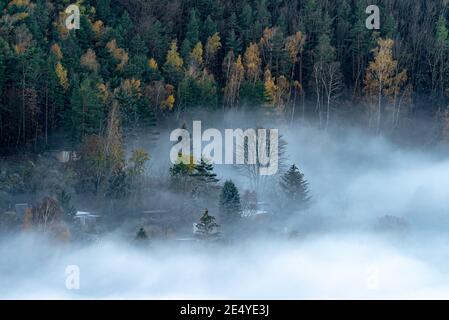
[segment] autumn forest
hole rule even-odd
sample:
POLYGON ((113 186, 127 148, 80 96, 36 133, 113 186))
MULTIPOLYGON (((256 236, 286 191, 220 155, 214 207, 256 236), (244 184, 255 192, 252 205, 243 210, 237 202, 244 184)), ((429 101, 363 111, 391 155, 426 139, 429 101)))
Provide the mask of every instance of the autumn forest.
POLYGON ((306 117, 316 122, 324 130, 336 120, 356 121, 378 132, 392 133, 413 128, 419 119, 428 119, 425 137, 420 137, 422 143, 433 143, 446 139, 449 134, 449 115, 447 105, 449 41, 446 1, 374 1, 380 8, 380 30, 370 30, 365 27, 367 0, 254 0, 237 1, 203 0, 182 1, 142 0, 88 0, 79 2, 81 14, 79 30, 67 30, 64 23, 68 1, 2 0, 0 4, 0 130, 1 154, 13 153, 18 149, 39 150, 45 149, 51 135, 63 132, 64 138, 76 143, 91 135, 103 133, 107 126, 107 120, 115 111, 125 130, 137 130, 171 114, 181 115, 195 108, 220 109, 262 108, 287 122, 306 117))

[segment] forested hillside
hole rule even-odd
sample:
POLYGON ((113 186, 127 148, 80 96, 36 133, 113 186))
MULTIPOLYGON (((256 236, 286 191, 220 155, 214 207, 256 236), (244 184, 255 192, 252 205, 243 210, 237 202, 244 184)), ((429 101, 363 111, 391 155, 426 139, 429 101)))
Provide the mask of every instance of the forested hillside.
POLYGON ((448 4, 446 0, 390 0, 376 1, 354 0, 174 0, 92 0, 78 1, 81 13, 80 30, 67 30, 64 23, 69 1, 0 0, 0 141, 2 154, 18 148, 45 148, 52 133, 62 132, 69 141, 78 142, 87 136, 104 132, 108 117, 117 117, 126 130, 148 127, 170 113, 180 114, 196 107, 211 109, 268 108, 276 115, 289 121, 302 117, 312 117, 323 128, 327 128, 337 118, 355 120, 368 124, 376 132, 390 132, 402 127, 413 125, 413 118, 426 117, 432 120, 436 128, 435 140, 447 138, 449 114, 446 110, 449 66, 448 4), (372 1, 381 8, 380 31, 365 28, 366 8, 372 1))

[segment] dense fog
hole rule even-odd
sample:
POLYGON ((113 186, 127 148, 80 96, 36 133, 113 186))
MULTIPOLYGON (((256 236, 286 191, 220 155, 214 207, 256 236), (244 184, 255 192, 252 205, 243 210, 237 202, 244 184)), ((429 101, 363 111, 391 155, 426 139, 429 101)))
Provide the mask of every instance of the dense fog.
MULTIPOLYGON (((449 239, 448 235, 449 161, 445 155, 435 150, 412 148, 394 143, 379 135, 367 134, 361 127, 324 131, 309 124, 283 125, 271 124, 278 127, 287 143, 286 164, 296 163, 309 182, 312 200, 309 208, 290 217, 284 224, 286 230, 296 230, 294 238, 287 232, 262 232, 235 234, 230 242, 216 243, 156 239, 144 246, 137 245, 117 231, 107 233, 94 243, 55 243, 36 235, 26 233, 2 237, 0 244, 0 298, 208 298, 285 299, 306 298, 449 298, 449 239), (80 289, 66 289, 66 267, 74 265, 79 267, 80 289)), ((148 146, 151 154, 151 173, 156 176, 169 167, 168 153, 171 143, 168 138, 171 127, 161 132, 160 140, 156 146, 148 146)), ((220 125, 211 121, 203 123, 204 128, 244 128, 261 124, 230 114, 220 125)), ((231 166, 222 165, 215 168, 220 179, 234 178, 242 191, 249 182, 231 166)), ((130 145, 145 145, 145 138, 129 141, 130 145)), ((268 182, 273 190, 277 180, 273 179, 268 182)))

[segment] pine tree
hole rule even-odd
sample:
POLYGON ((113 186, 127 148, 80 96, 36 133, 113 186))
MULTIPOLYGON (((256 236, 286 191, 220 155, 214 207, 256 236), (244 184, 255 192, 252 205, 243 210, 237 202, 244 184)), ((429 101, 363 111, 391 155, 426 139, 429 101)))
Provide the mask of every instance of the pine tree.
POLYGON ((246 50, 244 56, 243 60, 246 74, 247 81, 248 79, 254 86, 259 79, 261 71, 261 61, 259 49, 257 44, 252 43, 246 50))
POLYGON ((141 227, 136 234, 135 240, 140 241, 144 241, 148 240, 148 237, 145 230, 141 227))
POLYGON ((192 190, 192 179, 191 175, 194 171, 194 162, 192 156, 190 159, 186 159, 183 155, 179 154, 177 162, 169 168, 170 180, 170 189, 181 192, 188 193, 192 190))
POLYGON ((159 20, 156 20, 151 26, 147 33, 144 34, 144 39, 149 49, 149 54, 157 60, 161 64, 164 59, 167 51, 169 47, 169 42, 165 33, 164 28, 162 24, 159 20))
POLYGON ((218 33, 216 32, 211 36, 207 38, 207 40, 205 48, 205 67, 209 70, 213 72, 215 68, 216 62, 216 56, 218 52, 221 48, 222 47, 221 40, 221 39, 218 33))
POLYGON ((241 40, 238 38, 234 29, 230 29, 230 30, 226 38, 226 50, 229 51, 233 50, 232 51, 237 53, 240 52, 242 43, 241 44, 241 40))
POLYGON ((271 15, 268 9, 266 0, 260 0, 258 3, 256 10, 256 16, 254 26, 254 31, 255 29, 254 35, 255 39, 259 39, 262 35, 263 30, 271 26, 271 15))
POLYGON ((79 85, 75 85, 72 94, 70 101, 71 105, 70 120, 70 128, 72 133, 72 137, 78 140, 82 140, 85 135, 92 134, 99 134, 104 123, 105 116, 97 85, 93 79, 87 76, 79 85))
POLYGON ((192 51, 193 46, 197 44, 200 40, 200 35, 199 30, 200 22, 197 16, 198 15, 195 9, 190 10, 190 16, 185 38, 181 46, 181 54, 184 60, 187 60, 191 51, 192 51))
POLYGON ((212 19, 210 15, 209 14, 206 18, 202 27, 202 35, 201 40, 204 42, 206 42, 208 38, 214 35, 217 31, 217 26, 215 22, 212 19))
POLYGON ((301 173, 294 163, 285 174, 281 178, 280 185, 285 195, 289 201, 299 208, 306 208, 310 200, 309 194, 308 183, 304 178, 304 174, 301 173))
POLYGON ((189 175, 193 178, 194 189, 193 192, 198 196, 208 196, 212 195, 216 191, 218 179, 216 177, 217 175, 213 172, 214 168, 213 169, 213 164, 208 162, 202 158, 201 159, 200 163, 194 165, 194 172, 189 175))
POLYGON ((102 20, 103 21, 109 21, 111 16, 111 13, 110 0, 97 0, 96 8, 96 12, 98 16, 98 18, 102 20))
POLYGON ((254 42, 259 39, 255 39, 255 37, 253 27, 253 11, 250 5, 247 2, 243 8, 241 12, 239 17, 242 34, 242 41, 244 46, 247 46, 250 42, 254 42))
POLYGON ((240 196, 237 188, 231 180, 227 180, 224 185, 221 192, 219 201, 220 211, 223 215, 224 220, 229 222, 233 222, 241 217, 241 207, 240 196))
POLYGON ((205 238, 209 238, 212 236, 216 236, 219 234, 215 231, 219 226, 215 221, 215 217, 210 215, 209 216, 208 209, 207 210, 206 208, 204 213, 200 219, 199 223, 196 224, 197 230, 198 235, 205 238))

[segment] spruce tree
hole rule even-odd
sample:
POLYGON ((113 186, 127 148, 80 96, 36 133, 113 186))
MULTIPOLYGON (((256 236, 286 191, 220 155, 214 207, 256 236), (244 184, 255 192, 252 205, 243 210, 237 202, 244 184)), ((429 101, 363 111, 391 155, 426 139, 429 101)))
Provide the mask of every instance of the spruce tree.
POLYGON ((227 180, 224 185, 221 192, 219 201, 220 211, 224 216, 224 220, 230 221, 234 221, 241 216, 241 207, 240 196, 237 188, 231 180, 227 180))
POLYGON ((213 232, 220 226, 215 222, 215 217, 210 215, 209 216, 208 209, 207 210, 206 208, 204 213, 200 219, 199 223, 196 225, 198 234, 202 237, 208 238, 214 235, 217 235, 217 232, 213 232))
POLYGON ((201 39, 203 43, 206 43, 207 39, 212 36, 217 32, 217 26, 215 22, 212 19, 210 15, 208 15, 202 27, 202 39, 201 39))
POLYGON ((202 157, 200 163, 194 165, 194 172, 190 175, 194 180, 194 188, 193 190, 195 194, 199 196, 206 195, 212 195, 215 190, 216 186, 217 187, 216 183, 220 180, 216 178, 217 175, 213 172, 214 168, 212 163, 207 162, 202 157))
POLYGON ((135 240, 139 241, 143 241, 148 240, 148 237, 145 230, 141 227, 136 234, 135 240))
POLYGON ((296 206, 300 208, 306 208, 310 200, 309 194, 308 183, 304 178, 304 174, 301 173, 294 163, 290 168, 281 178, 280 185, 284 193, 288 200, 296 206))
POLYGON ((241 41, 237 36, 234 30, 235 29, 230 29, 226 39, 226 51, 231 51, 231 50, 236 53, 240 52, 242 43, 241 42, 241 41))
POLYGON ((195 9, 190 10, 190 17, 189 22, 187 26, 187 29, 185 38, 181 46, 181 53, 185 61, 186 60, 187 60, 191 51, 192 51, 194 45, 199 42, 200 38, 199 29, 200 23, 195 9))
POLYGON ((97 87, 98 83, 90 77, 86 77, 79 85, 75 84, 70 100, 71 107, 70 116, 70 122, 72 135, 75 139, 80 140, 86 135, 93 134, 99 134, 104 121, 105 114, 103 109, 103 105, 101 101, 97 87))

